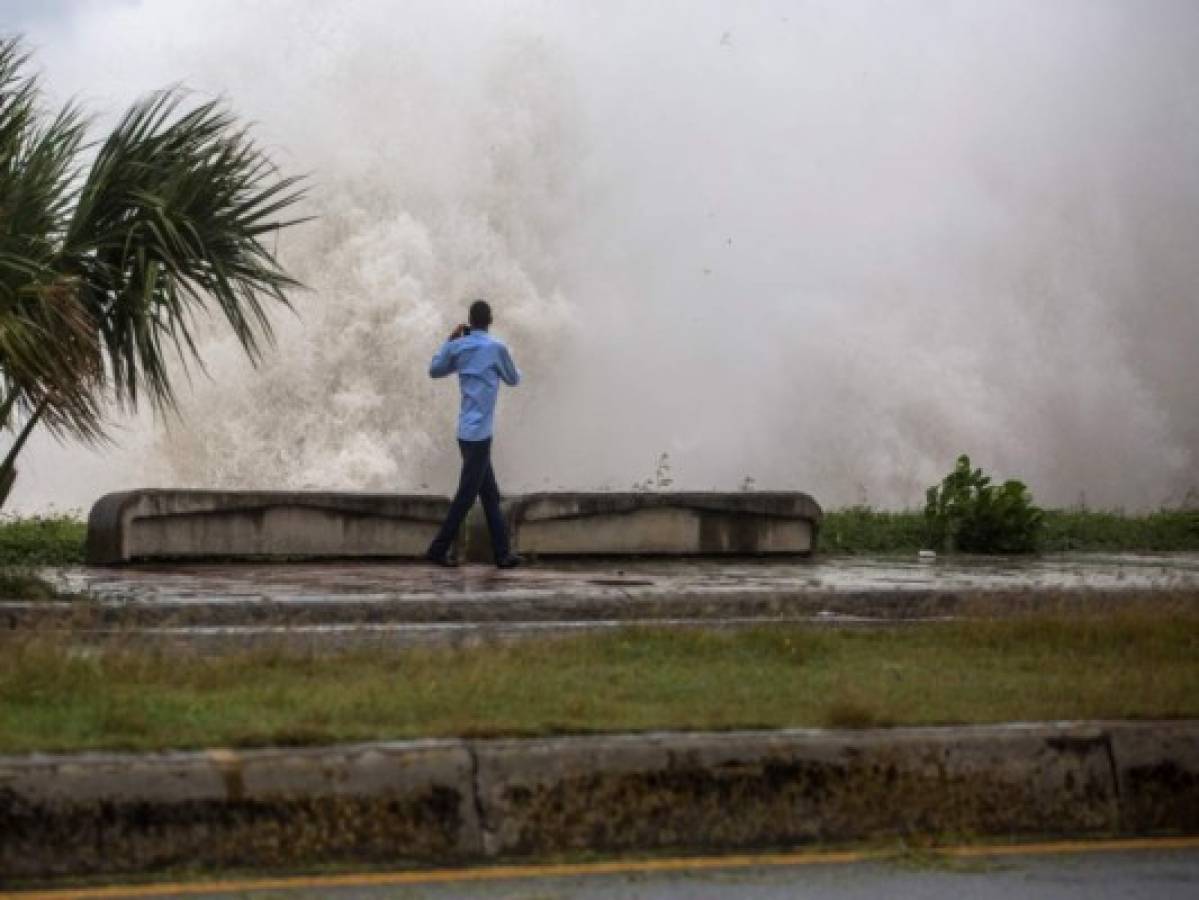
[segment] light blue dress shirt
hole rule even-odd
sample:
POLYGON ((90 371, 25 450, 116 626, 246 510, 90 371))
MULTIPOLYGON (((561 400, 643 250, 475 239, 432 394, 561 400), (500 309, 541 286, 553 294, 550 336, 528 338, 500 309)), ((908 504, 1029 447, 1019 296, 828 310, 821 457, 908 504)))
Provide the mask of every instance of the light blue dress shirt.
POLYGON ((430 377, 438 378, 458 372, 461 392, 458 439, 468 441, 482 441, 492 437, 494 413, 501 379, 509 385, 515 386, 520 381, 520 373, 505 346, 483 329, 473 329, 469 335, 446 341, 434 356, 429 368, 430 377))

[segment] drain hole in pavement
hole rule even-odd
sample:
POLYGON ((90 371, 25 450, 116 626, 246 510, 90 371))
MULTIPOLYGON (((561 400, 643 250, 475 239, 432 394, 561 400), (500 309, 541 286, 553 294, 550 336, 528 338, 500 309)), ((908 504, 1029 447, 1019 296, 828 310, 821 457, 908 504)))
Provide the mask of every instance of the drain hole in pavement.
POLYGON ((655 583, 651 580, 637 579, 597 578, 595 579, 588 579, 589 583, 604 586, 651 586, 655 583))

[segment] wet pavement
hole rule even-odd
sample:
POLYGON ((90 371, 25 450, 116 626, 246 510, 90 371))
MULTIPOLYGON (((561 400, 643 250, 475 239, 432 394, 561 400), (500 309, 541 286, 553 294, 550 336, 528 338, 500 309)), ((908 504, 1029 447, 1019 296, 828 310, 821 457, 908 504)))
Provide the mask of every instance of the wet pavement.
POLYGON ((607 629, 629 625, 733 628, 779 622, 804 622, 846 626, 927 622, 960 616, 1001 614, 1068 602, 1092 605, 1148 595, 1199 601, 1199 553, 1145 555, 1069 554, 1018 559, 956 557, 940 560, 852 557, 809 560, 600 560, 542 563, 510 571, 476 564, 449 570, 422 563, 366 563, 185 564, 55 570, 49 573, 63 588, 89 595, 91 603, 0 603, 0 628, 68 621, 97 635, 113 632, 178 637, 197 644, 241 646, 280 638, 325 646, 353 644, 455 642, 607 629))
POLYGON ((975 900, 1151 900, 1189 900, 1199 895, 1199 850, 1183 850, 1087 853, 961 860, 932 857, 850 863, 695 871, 555 877, 398 886, 299 888, 267 891, 246 890, 198 895, 209 898, 336 898, 350 900, 382 898, 438 900, 481 898, 488 900, 706 900, 733 897, 749 900, 782 900, 786 898, 827 898, 831 900, 918 900, 957 900, 966 896, 975 900))
POLYGON ((287 602, 498 598, 560 596, 585 597, 621 595, 812 592, 835 593, 1058 589, 1167 589, 1199 586, 1199 553, 1173 554, 1065 554, 1026 558, 955 557, 931 562, 915 559, 847 557, 789 561, 652 560, 549 562, 506 571, 478 564, 446 569, 421 563, 298 563, 211 565, 188 564, 58 570, 52 573, 66 589, 88 591, 99 597, 171 604, 255 601, 287 602))

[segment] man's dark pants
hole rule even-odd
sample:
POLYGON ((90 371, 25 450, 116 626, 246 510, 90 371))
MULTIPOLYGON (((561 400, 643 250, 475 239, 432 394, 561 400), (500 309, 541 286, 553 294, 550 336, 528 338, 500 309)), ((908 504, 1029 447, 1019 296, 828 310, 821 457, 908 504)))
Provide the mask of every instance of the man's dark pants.
POLYGON ((429 548, 429 556, 445 557, 462 523, 477 497, 481 500, 488 525, 496 561, 506 558, 510 552, 506 527, 500 506, 500 496, 490 459, 491 439, 479 441, 458 440, 463 461, 459 485, 446 519, 429 548))

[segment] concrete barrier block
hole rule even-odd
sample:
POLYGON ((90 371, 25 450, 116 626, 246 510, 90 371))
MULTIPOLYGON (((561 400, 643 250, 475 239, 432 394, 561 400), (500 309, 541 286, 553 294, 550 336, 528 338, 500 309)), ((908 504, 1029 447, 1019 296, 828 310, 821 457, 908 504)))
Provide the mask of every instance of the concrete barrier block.
MULTIPOLYGON (((506 508, 514 547, 521 553, 536 556, 573 555, 661 555, 676 556, 810 554, 822 512, 811 496, 796 492, 759 492, 727 493, 703 492, 585 492, 532 494, 512 499, 506 508)), ((479 519, 468 531, 469 559, 489 557, 484 523, 479 519)))
POLYGON ((297 557, 422 557, 449 507, 449 501, 442 497, 354 493, 177 490, 148 489, 105 495, 93 506, 88 523, 87 562, 102 565, 150 559, 297 557))
POLYGON ((481 846, 473 794, 471 754, 457 741, 431 741, 308 750, 218 751, 142 755, 100 754, 54 757, 0 758, 0 873, 11 878, 144 871, 174 866, 285 866, 326 861, 435 861, 478 856, 481 846))
POLYGON ((1199 722, 1117 723, 1110 726, 1112 754, 1119 790, 1122 830, 1127 833, 1146 834, 1165 832, 1199 833, 1199 722))
POLYGON ((965 729, 903 729, 852 733, 807 731, 689 735, 671 734, 494 742, 478 746, 478 787, 485 848, 489 854, 512 854, 665 849, 730 849, 911 834, 1061 834, 1114 830, 1118 818, 1106 737, 1094 728, 997 726, 965 729))
MULTIPOLYGON (((316 492, 223 491, 148 489, 106 495, 95 504, 89 517, 87 557, 90 564, 107 565, 142 560, 193 559, 422 557, 449 509, 449 499, 434 496, 316 492)), ((810 496, 798 492, 684 493, 577 493, 537 494, 513 498, 504 505, 515 550, 532 555, 666 555, 670 556, 810 554, 822 513, 810 496)), ((482 515, 476 507, 465 527, 460 556, 469 561, 491 561, 490 541, 482 515)))

